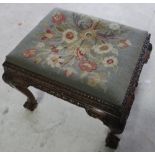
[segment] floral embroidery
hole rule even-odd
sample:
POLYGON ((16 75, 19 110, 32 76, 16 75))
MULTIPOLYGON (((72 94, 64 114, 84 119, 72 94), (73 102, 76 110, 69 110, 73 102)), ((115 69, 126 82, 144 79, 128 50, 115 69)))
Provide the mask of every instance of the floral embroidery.
POLYGON ((34 63, 38 64, 43 60, 39 57, 36 57, 34 61, 34 63))
POLYGON ((107 53, 111 51, 112 51, 113 47, 112 44, 107 43, 103 43, 103 44, 96 46, 97 45, 93 46, 94 51, 99 54, 102 54, 107 53))
POLYGON ((51 51, 55 53, 58 53, 59 52, 59 48, 54 45, 51 45, 51 51))
POLYGON ((120 25, 115 23, 111 23, 109 26, 110 29, 115 30, 119 30, 120 29, 120 25))
POLYGON ((126 48, 130 46, 131 46, 131 42, 129 40, 123 39, 124 40, 120 40, 118 43, 118 47, 122 48, 126 48))
POLYGON ((54 36, 54 32, 53 32, 49 29, 48 28, 41 38, 43 40, 52 39, 54 36))
POLYGON ((63 60, 59 55, 54 55, 52 54, 48 56, 47 59, 47 64, 51 66, 52 67, 56 67, 60 68, 62 63, 64 62, 64 58, 63 60))
POLYGON ((46 46, 45 45, 43 42, 37 42, 39 43, 35 46, 38 48, 42 48, 46 46))
POLYGON ((96 31, 94 30, 87 30, 82 32, 81 32, 80 36, 81 40, 89 40, 97 38, 96 37, 96 31))
POLYGON ((103 84, 103 85, 107 82, 106 77, 102 72, 102 75, 96 73, 92 73, 88 78, 88 82, 86 83, 90 86, 95 87, 98 85, 103 84))
POLYGON ((67 77, 71 77, 77 73, 76 70, 70 67, 69 67, 64 70, 66 78, 67 77))
POLYGON ((34 57, 36 53, 36 49, 29 49, 27 50, 23 53, 24 57, 29 58, 34 57))
POLYGON ((80 67, 82 71, 85 71, 90 72, 94 70, 96 70, 97 66, 96 63, 88 61, 81 61, 79 64, 80 67))
POLYGON ((104 58, 103 63, 105 67, 112 67, 117 66, 118 62, 117 58, 113 56, 108 57, 104 58))
POLYGON ((59 13, 57 13, 53 16, 52 17, 52 22, 57 25, 58 25, 64 22, 65 21, 65 17, 63 13, 57 12, 59 13))
POLYGON ((36 45, 34 47, 23 52, 23 56, 31 60, 38 65, 39 64, 47 65, 54 69, 55 68, 61 70, 65 77, 69 78, 73 78, 77 77, 84 83, 85 83, 91 87, 102 87, 106 84, 108 80, 110 75, 117 72, 119 61, 118 57, 120 53, 120 51, 131 46, 132 46, 131 41, 124 37, 121 37, 129 30, 123 26, 116 23, 108 22, 82 15, 73 13, 69 17, 65 11, 57 11, 51 16, 50 25, 48 22, 48 29, 46 26, 43 31, 38 37, 38 41, 36 41, 36 45))
POLYGON ((83 48, 78 47, 76 50, 76 57, 79 61, 80 60, 84 59, 86 52, 87 51, 83 48))
POLYGON ((68 43, 71 43, 77 40, 78 39, 77 36, 77 32, 73 30, 69 29, 67 30, 64 32, 63 32, 62 36, 63 34, 62 39, 62 40, 68 43))

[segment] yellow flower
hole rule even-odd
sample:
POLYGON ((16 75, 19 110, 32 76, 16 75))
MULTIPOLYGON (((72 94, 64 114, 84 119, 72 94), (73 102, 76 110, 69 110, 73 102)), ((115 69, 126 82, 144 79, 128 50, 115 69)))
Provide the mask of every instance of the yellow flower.
POLYGON ((82 32, 81 32, 80 36, 81 40, 94 40, 96 37, 96 30, 87 30, 82 32))
POLYGON ((88 85, 94 87, 101 82, 101 78, 100 78, 99 74, 95 73, 89 76, 91 77, 88 77, 88 85))
POLYGON ((51 67, 55 67, 60 68, 61 66, 62 63, 63 65, 64 59, 62 59, 59 55, 53 54, 52 54, 48 56, 47 59, 47 64, 51 66, 51 67))
POLYGON ((34 61, 34 63, 39 64, 40 63, 42 59, 40 57, 36 57, 34 61))
POLYGON ((117 46, 121 48, 126 48, 132 45, 130 41, 126 39, 123 39, 119 41, 117 46))
POLYGON ((109 52, 113 50, 113 48, 112 44, 108 43, 104 43, 99 45, 94 45, 93 48, 94 52, 98 53, 99 54, 104 54, 109 52))

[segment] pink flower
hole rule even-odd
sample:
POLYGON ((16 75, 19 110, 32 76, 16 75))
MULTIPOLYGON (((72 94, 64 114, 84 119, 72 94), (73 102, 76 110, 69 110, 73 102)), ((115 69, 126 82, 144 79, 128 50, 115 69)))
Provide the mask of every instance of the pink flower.
POLYGON ((81 61, 79 64, 80 69, 83 71, 92 72, 94 69, 95 71, 97 67, 96 63, 89 61, 81 61))
POLYGON ((51 51, 55 53, 58 53, 59 51, 59 50, 55 45, 51 45, 51 51))
POLYGON ((49 29, 48 28, 41 38, 41 40, 45 40, 50 39, 54 37, 54 32, 53 32, 49 29))
POLYGON ((77 48, 76 51, 76 55, 77 59, 82 60, 83 59, 85 55, 85 51, 81 48, 77 48))
POLYGON ((57 13, 53 16, 52 17, 52 22, 57 25, 58 25, 64 22, 65 20, 65 16, 61 13, 57 13))
POLYGON ((76 72, 73 68, 69 67, 65 69, 64 72, 65 76, 67 77, 71 77, 75 75, 76 73, 76 72))
POLYGON ((117 58, 113 56, 108 56, 110 57, 105 57, 102 63, 103 63, 105 67, 112 67, 117 66, 118 62, 118 59, 117 58))
POLYGON ((23 53, 24 57, 28 58, 32 58, 31 57, 35 56, 36 52, 36 49, 29 49, 27 50, 23 53))

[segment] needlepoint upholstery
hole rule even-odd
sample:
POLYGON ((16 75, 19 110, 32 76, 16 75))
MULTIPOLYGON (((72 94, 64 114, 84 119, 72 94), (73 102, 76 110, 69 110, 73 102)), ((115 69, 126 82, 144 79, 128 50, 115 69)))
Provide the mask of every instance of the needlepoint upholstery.
POLYGON ((7 57, 6 61, 35 73, 69 86, 105 100, 109 104, 114 104, 121 106, 131 78, 141 52, 144 41, 147 35, 147 32, 126 26, 121 24, 85 15, 59 9, 54 9, 23 39, 20 43, 7 57))

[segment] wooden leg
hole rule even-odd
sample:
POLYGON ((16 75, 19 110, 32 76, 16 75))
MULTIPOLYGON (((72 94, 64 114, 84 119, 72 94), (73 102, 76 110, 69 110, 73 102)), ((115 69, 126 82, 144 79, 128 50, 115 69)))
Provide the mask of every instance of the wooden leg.
POLYGON ((21 92, 25 95, 27 96, 27 100, 23 106, 29 110, 32 111, 34 111, 37 106, 37 100, 36 102, 35 98, 29 89, 25 87, 23 87, 16 85, 15 87, 21 92))
POLYGON ((97 111, 96 112, 93 108, 91 109, 87 108, 86 111, 88 114, 89 115, 95 118, 96 118, 100 119, 103 123, 103 124, 107 125, 110 129, 110 131, 107 136, 106 139, 106 146, 113 149, 116 149, 118 145, 120 140, 117 136, 117 134, 121 134, 123 131, 125 126, 125 122, 124 124, 120 124, 120 122, 112 117, 113 116, 107 115, 104 113, 97 111))
POLYGON ((3 75, 3 80, 8 84, 13 87, 14 87, 22 93, 27 96, 27 100, 24 105, 24 107, 31 111, 33 111, 37 106, 37 100, 36 102, 35 98, 31 92, 28 88, 28 86, 23 79, 20 78, 11 74, 10 72, 5 72, 3 75))
POLYGON ((111 130, 108 134, 106 138, 106 146, 112 148, 112 149, 116 149, 118 146, 120 140, 116 135, 117 133, 111 130))

